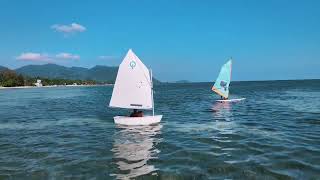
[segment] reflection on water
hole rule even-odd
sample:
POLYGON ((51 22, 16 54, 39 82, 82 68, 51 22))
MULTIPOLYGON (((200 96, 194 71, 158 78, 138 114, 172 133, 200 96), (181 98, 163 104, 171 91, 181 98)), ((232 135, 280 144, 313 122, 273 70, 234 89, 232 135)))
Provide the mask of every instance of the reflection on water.
POLYGON ((232 107, 232 103, 225 102, 221 103, 222 102, 217 102, 212 106, 213 116, 215 120, 216 118, 216 121, 214 125, 216 130, 219 130, 221 134, 233 134, 235 125, 235 123, 233 120, 232 107))
POLYGON ((137 127, 123 126, 118 126, 117 132, 114 135, 114 142, 112 150, 111 150, 114 154, 114 160, 119 170, 111 176, 116 176, 117 179, 125 179, 137 177, 142 175, 149 174, 157 169, 152 165, 148 164, 149 159, 156 159, 160 151, 155 147, 162 140, 158 136, 161 132, 162 125, 159 124, 154 126, 141 126, 137 127))
POLYGON ((215 103, 212 108, 212 110, 216 112, 219 111, 223 110, 224 109, 230 111, 231 107, 231 103, 225 102, 215 102, 215 103))
POLYGON ((217 102, 211 107, 213 108, 211 108, 214 113, 214 117, 218 119, 220 119, 228 121, 233 120, 231 119, 232 117, 232 111, 231 107, 232 103, 228 103, 222 102, 224 103, 218 102, 217 102))

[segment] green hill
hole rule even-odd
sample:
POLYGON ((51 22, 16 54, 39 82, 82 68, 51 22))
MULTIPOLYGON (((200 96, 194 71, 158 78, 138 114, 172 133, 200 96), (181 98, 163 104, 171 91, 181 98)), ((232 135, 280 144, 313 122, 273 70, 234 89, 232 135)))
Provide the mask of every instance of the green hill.
POLYGON ((102 81, 110 81, 114 82, 116 78, 118 69, 118 67, 113 67, 101 66, 99 65, 87 70, 87 75, 90 79, 101 82, 102 81))
POLYGON ((16 72, 26 76, 35 77, 39 77, 57 79, 81 79, 85 78, 83 72, 84 71, 78 71, 78 69, 68 68, 66 67, 53 64, 47 64, 43 65, 30 65, 24 66, 15 70, 16 72))
MULTIPOLYGON (((48 78, 53 79, 59 79, 82 80, 93 80, 99 82, 113 83, 115 81, 118 69, 118 67, 114 67, 104 66, 98 65, 92 68, 72 67, 66 67, 54 64, 46 64, 44 65, 29 65, 21 67, 22 68, 15 69, 16 72, 25 76, 34 77, 48 78)), ((156 84, 161 82, 155 79, 154 80, 155 85, 156 84)))
POLYGON ((191 81, 185 80, 178 80, 180 81, 176 81, 172 83, 183 83, 181 84, 187 83, 191 83, 191 81))
POLYGON ((0 66, 0 71, 8 70, 9 69, 3 66, 0 66))

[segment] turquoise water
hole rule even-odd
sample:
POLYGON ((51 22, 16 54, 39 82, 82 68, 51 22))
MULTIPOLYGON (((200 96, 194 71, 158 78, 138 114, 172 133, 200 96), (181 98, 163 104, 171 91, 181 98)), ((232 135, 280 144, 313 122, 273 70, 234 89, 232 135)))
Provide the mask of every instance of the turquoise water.
POLYGON ((164 115, 161 124, 148 127, 120 127, 113 124, 113 116, 130 113, 126 110, 112 109, 107 108, 112 90, 112 86, 94 87, 68 87, 0 90, 0 179, 91 179, 124 179, 128 178, 143 179, 240 179, 287 179, 294 178, 299 179, 320 178, 320 80, 307 81, 235 82, 231 84, 231 98, 247 97, 245 101, 231 104, 215 103, 216 96, 210 91, 212 83, 168 84, 156 86, 155 99, 156 113, 164 115))

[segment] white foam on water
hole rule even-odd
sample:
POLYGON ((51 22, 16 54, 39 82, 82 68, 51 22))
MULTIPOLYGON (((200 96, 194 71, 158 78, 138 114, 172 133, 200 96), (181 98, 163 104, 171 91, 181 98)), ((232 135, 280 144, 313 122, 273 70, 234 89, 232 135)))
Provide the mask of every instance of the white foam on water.
POLYGON ((222 134, 233 134, 234 132, 234 130, 237 126, 235 122, 231 121, 222 121, 219 120, 215 121, 209 121, 205 123, 182 123, 184 124, 177 122, 170 122, 167 124, 175 129, 175 131, 186 133, 190 133, 208 131, 214 131, 212 130, 218 131, 222 134))
POLYGON ((264 137, 268 137, 269 139, 273 139, 282 140, 283 134, 281 132, 273 131, 263 130, 256 127, 245 127, 241 128, 244 132, 242 133, 254 134, 256 136, 264 137))
POLYGON ((30 122, 12 122, 0 123, 0 129, 17 129, 15 130, 24 129, 31 130, 44 129, 49 127, 58 126, 84 126, 89 124, 91 125, 93 124, 97 126, 104 126, 113 125, 112 121, 106 121, 98 119, 90 118, 65 118, 67 119, 55 120, 46 121, 30 122))
POLYGON ((292 109, 295 111, 299 112, 314 113, 320 113, 320 92, 310 91, 292 90, 288 90, 290 91, 285 91, 283 95, 282 93, 281 96, 277 95, 270 94, 271 97, 263 99, 264 103, 267 103, 273 105, 278 105, 292 109), (272 97, 275 96, 274 98, 272 97))

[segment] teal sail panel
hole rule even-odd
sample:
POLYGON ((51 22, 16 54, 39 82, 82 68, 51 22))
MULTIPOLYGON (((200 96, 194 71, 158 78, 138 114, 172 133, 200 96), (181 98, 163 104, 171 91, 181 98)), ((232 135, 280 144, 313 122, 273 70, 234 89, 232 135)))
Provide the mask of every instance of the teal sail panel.
POLYGON ((214 87, 213 85, 212 90, 218 94, 219 95, 225 97, 223 98, 228 98, 229 94, 229 87, 231 80, 232 62, 231 58, 228 62, 223 65, 221 69, 218 77, 216 81, 215 82, 214 87))

